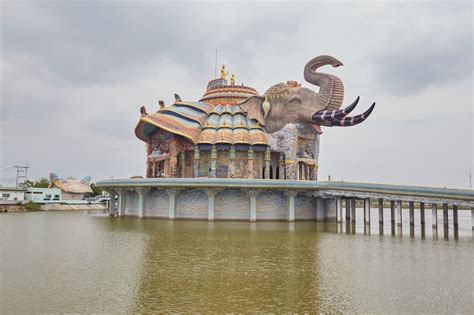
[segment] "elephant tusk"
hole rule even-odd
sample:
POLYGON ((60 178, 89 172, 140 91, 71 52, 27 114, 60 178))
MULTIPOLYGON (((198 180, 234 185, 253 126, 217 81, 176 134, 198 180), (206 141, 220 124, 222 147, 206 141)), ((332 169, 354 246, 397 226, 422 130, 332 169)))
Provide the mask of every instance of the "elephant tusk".
POLYGON ((315 113, 312 117, 313 121, 318 122, 329 122, 335 120, 339 120, 343 118, 355 109, 359 101, 360 97, 358 96, 354 102, 350 105, 343 109, 336 110, 330 111, 326 110, 322 110, 315 113))
POLYGON ((339 126, 344 127, 349 126, 353 126, 363 122, 364 121, 369 117, 375 106, 375 102, 374 102, 367 111, 366 111, 362 114, 350 117, 345 117, 341 119, 337 120, 333 120, 329 122, 331 126, 339 126))

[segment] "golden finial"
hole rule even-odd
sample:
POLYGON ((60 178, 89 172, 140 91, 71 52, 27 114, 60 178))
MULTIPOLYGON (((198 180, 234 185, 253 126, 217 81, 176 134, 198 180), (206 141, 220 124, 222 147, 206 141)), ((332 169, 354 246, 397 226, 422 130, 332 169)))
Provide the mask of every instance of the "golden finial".
POLYGON ((230 85, 233 86, 235 85, 235 78, 234 74, 232 74, 230 80, 230 85))
POLYGON ((226 80, 227 72, 226 68, 225 70, 225 65, 222 65, 220 72, 221 70, 221 79, 226 80))

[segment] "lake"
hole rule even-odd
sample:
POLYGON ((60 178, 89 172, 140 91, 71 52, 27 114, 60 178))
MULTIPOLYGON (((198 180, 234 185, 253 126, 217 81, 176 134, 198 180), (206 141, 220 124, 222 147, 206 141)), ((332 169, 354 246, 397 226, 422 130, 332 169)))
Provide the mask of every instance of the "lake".
POLYGON ((173 221, 155 219, 111 218, 100 212, 54 212, 0 213, 1 245, 1 279, 0 312, 5 313, 22 313, 105 312, 109 313, 192 312, 277 312, 428 313, 471 313, 474 308, 474 245, 469 211, 459 211, 460 230, 444 232, 442 225, 433 233, 430 220, 431 212, 427 210, 427 227, 423 232, 418 223, 411 232, 407 224, 392 231, 388 216, 381 236, 374 210, 371 228, 365 230, 361 221, 363 209, 358 209, 358 221, 355 226, 331 223, 301 222, 292 223, 280 222, 229 222, 173 221))

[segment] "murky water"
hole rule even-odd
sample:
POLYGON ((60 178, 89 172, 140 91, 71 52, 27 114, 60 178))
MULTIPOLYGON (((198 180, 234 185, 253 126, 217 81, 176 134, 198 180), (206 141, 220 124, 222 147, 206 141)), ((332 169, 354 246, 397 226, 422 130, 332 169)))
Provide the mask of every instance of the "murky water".
POLYGON ((420 226, 415 226, 414 237, 410 237, 409 227, 391 236, 390 221, 386 219, 385 235, 379 236, 378 224, 373 224, 369 234, 359 222, 355 227, 355 235, 345 225, 308 223, 269 223, 180 221, 125 219, 110 218, 100 214, 69 212, 13 213, 1 214, 1 279, 0 312, 5 313, 21 313, 106 312, 110 313, 159 312, 282 312, 431 313, 471 313, 474 308, 474 245, 468 212, 460 211, 460 230, 455 235, 451 229, 445 239, 442 227, 434 235, 429 224, 422 239, 420 226))

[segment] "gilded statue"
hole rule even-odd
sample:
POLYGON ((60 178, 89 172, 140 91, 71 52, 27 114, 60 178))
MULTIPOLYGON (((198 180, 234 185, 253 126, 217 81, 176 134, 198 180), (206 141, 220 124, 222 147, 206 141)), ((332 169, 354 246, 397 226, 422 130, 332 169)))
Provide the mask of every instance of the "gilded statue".
POLYGON ((233 86, 235 85, 235 78, 234 74, 232 74, 230 80, 230 85, 233 86))
POLYGON ((222 65, 220 72, 221 72, 221 79, 226 80, 227 72, 226 68, 225 70, 225 65, 222 65))

